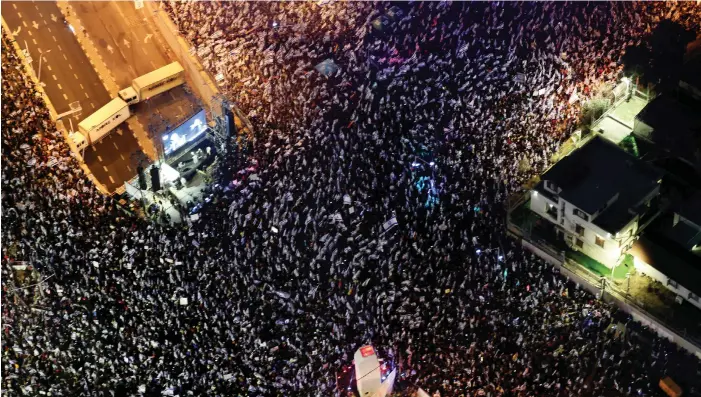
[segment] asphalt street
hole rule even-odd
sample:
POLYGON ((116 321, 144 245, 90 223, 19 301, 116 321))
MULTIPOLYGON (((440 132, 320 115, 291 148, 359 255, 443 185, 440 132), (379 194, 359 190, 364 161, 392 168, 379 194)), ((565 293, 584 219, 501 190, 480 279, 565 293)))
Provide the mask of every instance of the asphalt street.
MULTIPOLYGON (((72 31, 65 23, 61 11, 54 2, 36 1, 38 2, 19 1, 17 2, 2 2, 1 9, 2 15, 21 48, 29 50, 35 72, 38 74, 39 56, 43 54, 41 65, 41 80, 49 98, 58 114, 64 113, 79 105, 82 111, 63 118, 65 126, 77 130, 79 122, 110 101, 111 98, 72 31)), ((111 192, 122 186, 124 182, 136 175, 136 168, 131 158, 133 153, 141 151, 136 138, 125 122, 103 140, 84 151, 84 161, 96 178, 101 183, 111 192)))

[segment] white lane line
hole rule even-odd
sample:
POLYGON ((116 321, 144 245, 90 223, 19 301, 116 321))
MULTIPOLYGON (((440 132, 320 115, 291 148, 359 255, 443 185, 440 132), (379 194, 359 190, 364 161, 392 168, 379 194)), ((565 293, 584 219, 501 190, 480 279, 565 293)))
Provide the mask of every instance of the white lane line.
MULTIPOLYGON (((82 90, 83 88, 84 90, 84 86, 81 84, 79 84, 82 90)), ((76 76, 76 78, 77 78, 77 77, 76 76)))
POLYGON ((148 55, 147 50, 146 52, 145 48, 141 47, 143 48, 141 48, 145 55, 148 55))
POLYGON ((52 70, 51 66, 47 64, 47 67, 49 71, 53 71, 52 70))
POLYGON ((62 90, 62 88, 61 84, 58 84, 58 88, 62 90))
POLYGON ((60 45, 57 45, 58 48, 61 52, 62 50, 62 49, 60 45))
POLYGON ((56 36, 52 36, 53 39, 56 43, 57 39, 54 37, 56 36))
POLYGON ((37 41, 35 40, 37 39, 32 39, 33 43, 36 45, 38 45, 37 41))
POLYGON ((129 165, 127 165, 127 169, 131 172, 132 170, 129 165))
MULTIPOLYGON (((14 9, 17 9, 16 3, 15 5, 14 3, 12 4, 14 9)), ((19 16, 19 13, 18 14, 19 16)))
POLYGON ((106 166, 103 166, 104 171, 107 172, 108 172, 108 170, 106 166))
POLYGON ((115 182, 112 176, 110 174, 109 177, 110 181, 114 184, 115 182))
POLYGON ((155 66, 157 65, 151 60, 150 59, 150 63, 154 69, 159 69, 155 66))
POLYGON ((101 156, 98 155, 97 157, 99 162, 102 162, 103 161, 101 157, 101 156))
POLYGON ((93 110, 94 108, 95 110, 95 105, 92 103, 90 103, 90 104, 93 110))
POLYGON ((67 58, 65 53, 62 54, 65 60, 68 60, 68 58, 67 58))
POLYGON ((68 98, 66 94, 63 94, 64 99, 67 100, 68 100, 68 98))
POLYGON ((52 77, 56 82, 57 78, 56 75, 52 75, 52 77))
POLYGON ((33 35, 31 30, 27 30, 27 33, 30 35, 28 36, 32 36, 33 35))
POLYGON ((123 154, 120 153, 120 158, 123 160, 125 160, 125 156, 124 158, 123 154))
POLYGON ((49 27, 45 28, 51 33, 52 32, 50 28, 49 27))
POLYGON ((86 99, 89 99, 89 96, 86 92, 85 95, 86 99))
MULTIPOLYGON (((42 13, 38 13, 38 14, 43 20, 43 14, 42 13)), ((35 7, 38 11, 38 6, 36 6, 35 7)))
POLYGON ((116 143, 114 141, 113 143, 114 147, 117 149, 119 149, 116 143))
MULTIPOLYGON (((74 75, 75 79, 78 79, 78 77, 74 72, 74 75)), ((81 86, 82 88, 82 85, 81 86)))
POLYGON ((73 69, 71 65, 69 63, 68 65, 71 70, 73 69))

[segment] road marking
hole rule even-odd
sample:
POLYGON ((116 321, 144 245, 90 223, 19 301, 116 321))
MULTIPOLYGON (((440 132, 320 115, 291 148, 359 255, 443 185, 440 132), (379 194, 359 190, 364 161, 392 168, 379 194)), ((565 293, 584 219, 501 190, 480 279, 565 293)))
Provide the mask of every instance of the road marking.
MULTIPOLYGON (((84 89, 83 85, 81 84, 79 84, 82 90, 83 89, 84 89)), ((77 76, 76 77, 77 79, 77 76)))
POLYGON ((57 45, 58 48, 61 52, 62 50, 62 49, 60 45, 57 45))
POLYGON ((54 75, 52 75, 53 79, 56 80, 57 80, 57 77, 54 75))
POLYGON ((68 98, 66 94, 63 94, 64 99, 67 100, 68 100, 68 98))
POLYGON ((53 71, 52 70, 51 66, 47 64, 47 67, 49 71, 53 71))
POLYGON ((112 46, 108 44, 106 48, 110 53, 111 54, 113 54, 114 50, 112 46))
MULTIPOLYGON (((22 17, 21 13, 17 12, 18 17, 21 19, 22 19, 22 17)), ((15 5, 13 2, 13 7, 15 5)))
POLYGON ((85 92, 85 96, 88 100, 89 99, 89 95, 86 93, 85 92))
MULTIPOLYGON (((23 26, 26 28, 28 27, 27 23, 25 22, 27 21, 22 21, 23 26)), ((21 19, 21 16, 20 17, 21 19)))
POLYGON ((56 43, 57 39, 54 37, 56 36, 52 36, 53 39, 56 43))
POLYGON ((123 160, 125 160, 125 156, 124 158, 123 154, 120 153, 120 158, 123 160))
POLYGON ((103 161, 101 157, 101 156, 98 155, 97 157, 99 162, 102 162, 103 161))
POLYGON ((150 59, 150 63, 154 69, 157 69, 156 64, 151 60, 150 59))
POLYGON ((107 172, 108 172, 108 170, 106 166, 103 166, 104 171, 107 172))
POLYGON ((146 35, 143 42, 145 44, 147 44, 149 39, 153 37, 153 34, 150 34, 150 33, 146 35))
POLYGON ((69 60, 68 59, 65 54, 64 52, 63 54, 62 54, 65 60, 69 60))
POLYGON ((68 64, 69 68, 72 70, 73 69, 71 65, 72 64, 68 64))
MULTIPOLYGON (((78 77, 74 72, 74 75, 75 79, 78 79, 78 77)), ((82 89, 82 84, 81 87, 82 89)))
POLYGON ((142 51, 143 51, 145 55, 148 55, 147 51, 142 47, 142 51))
MULTIPOLYGON (((15 5, 14 3, 12 4, 14 9, 17 9, 16 3, 15 5)), ((19 16, 19 13, 18 14, 19 16)))
POLYGON ((62 88, 61 84, 57 84, 59 89, 63 90, 62 89, 62 88))
POLYGON ((127 169, 130 171, 132 171, 132 170, 129 165, 127 165, 127 169))
POLYGON ((52 32, 50 28, 47 27, 46 29, 51 33, 52 32))
POLYGON ((95 109, 95 105, 92 103, 90 103, 91 107, 94 109, 95 109))
MULTIPOLYGON (((43 17, 42 13, 38 13, 41 18, 43 18, 43 17)), ((36 6, 35 7, 38 11, 38 6, 36 6)))
POLYGON ((116 183, 111 175, 109 175, 109 178, 110 180, 113 184, 116 183))
POLYGON ((35 40, 37 39, 32 39, 33 43, 36 45, 38 45, 37 41, 35 40))
POLYGON ((34 28, 38 30, 39 29, 39 25, 36 21, 32 21, 32 25, 34 28))
POLYGON ((117 149, 119 149, 116 143, 114 141, 113 143, 114 147, 117 149))
POLYGON ((27 34, 28 32, 29 36, 33 36, 32 32, 30 31, 32 30, 27 30, 27 34))

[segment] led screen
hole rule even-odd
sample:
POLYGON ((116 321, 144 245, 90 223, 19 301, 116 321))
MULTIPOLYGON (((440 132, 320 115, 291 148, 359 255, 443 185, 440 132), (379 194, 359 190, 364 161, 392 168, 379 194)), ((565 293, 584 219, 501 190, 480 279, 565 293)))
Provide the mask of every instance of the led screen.
POLYGON ((168 133, 163 135, 164 150, 166 155, 170 154, 189 142, 191 142, 205 132, 207 128, 206 118, 204 109, 203 109, 192 117, 173 130, 168 133))

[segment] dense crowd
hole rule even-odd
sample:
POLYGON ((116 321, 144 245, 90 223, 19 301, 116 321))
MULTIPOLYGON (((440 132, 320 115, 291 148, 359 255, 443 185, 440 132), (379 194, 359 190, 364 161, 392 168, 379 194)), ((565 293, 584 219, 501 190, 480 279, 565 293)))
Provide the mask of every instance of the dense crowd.
POLYGON ((658 379, 670 374, 690 396, 701 394, 701 363, 671 343, 657 337, 559 275, 557 270, 530 254, 504 235, 504 200, 544 167, 577 120, 579 106, 597 84, 612 84, 618 76, 618 59, 626 45, 643 40, 660 18, 672 18, 699 32, 701 13, 696 3, 403 3, 391 11, 389 3, 350 2, 314 3, 166 2, 164 6, 183 33, 193 42, 208 70, 226 75, 228 94, 250 116, 260 134, 245 165, 224 175, 231 183, 212 185, 211 198, 192 225, 162 226, 124 213, 92 186, 82 174, 4 35, 2 57, 3 386, 15 393, 57 395, 331 395, 338 368, 351 362, 353 352, 365 342, 386 348, 401 370, 398 389, 421 388, 444 395, 545 395, 550 396, 659 395, 658 379), (18 287, 10 266, 29 262, 41 274, 41 293, 18 287), (324 59, 333 59, 339 70, 327 77, 313 68, 324 59), (388 23, 378 30, 371 22, 384 15, 388 23), (625 335, 610 328, 625 323, 625 335))

